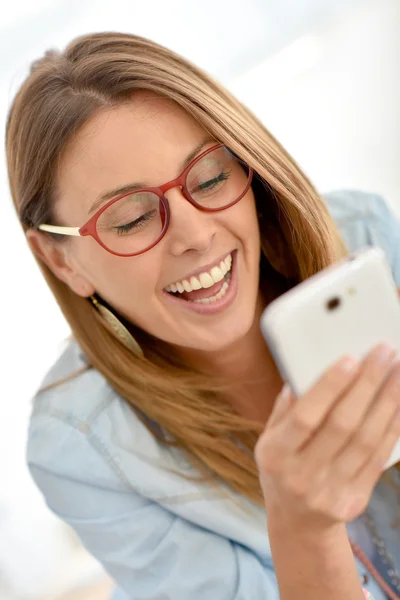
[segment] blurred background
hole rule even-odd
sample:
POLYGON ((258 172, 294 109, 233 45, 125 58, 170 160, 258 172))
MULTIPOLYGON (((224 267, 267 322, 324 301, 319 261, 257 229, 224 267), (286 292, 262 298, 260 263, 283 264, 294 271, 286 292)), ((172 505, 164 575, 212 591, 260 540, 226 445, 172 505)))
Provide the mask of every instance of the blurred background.
MULTIPOLYGON (((345 187, 379 192, 400 215, 400 82, 399 78, 400 46, 400 2, 396 0, 203 0, 199 2, 184 0, 115 0, 111 3, 103 0, 15 0, 3 6, 0 19, 0 125, 3 139, 7 111, 15 92, 27 73, 30 62, 51 47, 62 48, 75 36, 93 31, 118 30, 146 36, 175 50, 213 74, 255 112, 309 175, 321 192, 345 187)), ((106 599, 109 585, 98 564, 86 555, 70 532, 51 515, 30 479, 24 463, 26 432, 32 397, 44 374, 61 350, 68 328, 50 295, 28 250, 14 214, 8 189, 4 154, 0 164, 0 218, 2 226, 0 253, 2 276, 0 310, 2 317, 0 349, 2 355, 0 405, 0 600, 106 599)))

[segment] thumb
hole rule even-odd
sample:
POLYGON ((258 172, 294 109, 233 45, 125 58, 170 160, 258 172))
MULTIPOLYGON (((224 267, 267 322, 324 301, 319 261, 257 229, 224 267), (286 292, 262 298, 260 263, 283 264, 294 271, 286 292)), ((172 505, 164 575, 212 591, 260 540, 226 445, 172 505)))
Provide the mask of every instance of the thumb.
POLYGON ((275 425, 286 414, 293 404, 294 400, 293 394, 290 387, 288 383, 285 383, 282 388, 276 399, 272 412, 267 424, 268 426, 275 425))

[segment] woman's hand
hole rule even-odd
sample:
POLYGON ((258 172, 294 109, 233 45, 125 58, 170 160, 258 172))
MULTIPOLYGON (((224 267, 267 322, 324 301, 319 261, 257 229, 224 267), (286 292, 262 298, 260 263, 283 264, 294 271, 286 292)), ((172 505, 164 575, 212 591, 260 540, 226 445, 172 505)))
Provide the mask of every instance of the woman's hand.
POLYGON ((338 523, 352 520, 365 510, 372 492, 400 434, 400 363, 393 348, 383 345, 376 348, 360 363, 350 357, 345 357, 328 370, 307 394, 295 399, 286 386, 278 397, 272 414, 256 445, 255 453, 268 517, 284 521, 292 530, 325 530, 338 523))

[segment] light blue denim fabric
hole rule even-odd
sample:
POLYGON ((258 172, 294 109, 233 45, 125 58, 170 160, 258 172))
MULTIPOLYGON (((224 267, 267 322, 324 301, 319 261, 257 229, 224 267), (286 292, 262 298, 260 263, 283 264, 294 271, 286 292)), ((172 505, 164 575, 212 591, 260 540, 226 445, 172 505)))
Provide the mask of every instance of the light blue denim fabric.
MULTIPOLYGON (((118 600, 278 600, 279 594, 272 561, 264 511, 239 495, 184 479, 170 470, 193 475, 195 470, 178 450, 166 447, 152 436, 144 424, 98 372, 92 369, 67 382, 36 397, 31 419, 27 454, 30 470, 50 509, 74 529, 86 547, 104 566, 119 587, 118 600)), ((380 196, 350 191, 340 191, 326 195, 328 206, 339 227, 350 250, 376 244, 385 250, 397 282, 400 287, 400 225, 380 196)), ((375 490, 370 507, 380 531, 400 570, 400 531, 398 527, 399 499, 390 485, 381 482, 375 490)), ((44 384, 55 381, 84 366, 85 359, 73 341, 47 376, 44 384)), ((366 586, 377 600, 386 598, 370 577, 366 586)), ((357 563, 360 577, 365 573, 364 567, 357 563)), ((357 536, 357 523, 353 529, 357 536)))

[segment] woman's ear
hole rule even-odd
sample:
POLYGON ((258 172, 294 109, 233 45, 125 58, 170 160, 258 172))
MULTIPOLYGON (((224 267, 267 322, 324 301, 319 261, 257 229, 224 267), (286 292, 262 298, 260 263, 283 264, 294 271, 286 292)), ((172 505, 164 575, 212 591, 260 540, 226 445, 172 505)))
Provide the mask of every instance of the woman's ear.
POLYGON ((95 293, 94 287, 80 271, 69 257, 69 242, 64 240, 56 241, 49 235, 37 230, 29 229, 26 233, 28 243, 33 253, 52 271, 55 276, 67 285, 78 295, 83 297, 87 297, 95 293))

